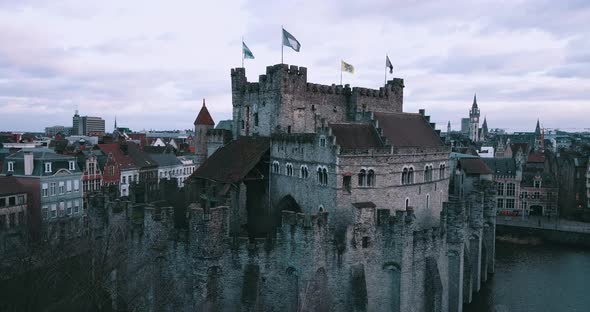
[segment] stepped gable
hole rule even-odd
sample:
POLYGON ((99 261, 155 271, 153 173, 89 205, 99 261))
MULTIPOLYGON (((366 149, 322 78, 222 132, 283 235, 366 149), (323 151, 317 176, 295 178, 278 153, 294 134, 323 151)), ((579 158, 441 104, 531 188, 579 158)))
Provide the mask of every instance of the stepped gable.
POLYGON ((443 146, 444 144, 433 128, 423 116, 419 114, 409 113, 391 113, 375 112, 374 117, 378 122, 379 127, 383 130, 383 134, 394 147, 420 147, 424 148, 439 147, 443 146))
POLYGON ((203 102, 202 107, 195 121, 194 120, 194 125, 209 125, 214 126, 215 124, 205 104, 205 99, 203 99, 203 102))
POLYGON ((481 158, 461 158, 459 161, 461 168, 468 174, 474 174, 478 175, 487 174, 492 174, 493 172, 492 171, 481 158))
POLYGON ((255 166, 261 159, 263 155, 269 152, 270 144, 269 138, 265 137, 241 137, 218 149, 218 150, 205 160, 205 162, 191 175, 190 179, 199 178, 212 180, 224 183, 234 183, 243 179, 255 166))
POLYGON ((115 143, 109 144, 98 144, 98 146, 103 152, 107 156, 112 156, 114 160, 119 166, 120 169, 124 169, 133 168, 134 166, 133 160, 120 149, 119 144, 115 143))
POLYGON ((329 124, 333 135, 335 135, 337 144, 346 149, 360 149, 379 148, 383 146, 380 139, 372 125, 368 124, 337 123, 336 123, 332 124, 329 124))

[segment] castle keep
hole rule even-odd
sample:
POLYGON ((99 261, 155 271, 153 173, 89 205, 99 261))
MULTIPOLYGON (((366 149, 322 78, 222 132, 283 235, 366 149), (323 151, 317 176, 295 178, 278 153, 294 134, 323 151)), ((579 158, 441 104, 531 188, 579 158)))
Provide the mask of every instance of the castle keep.
MULTIPOLYGON (((449 148, 445 146, 424 110, 414 113, 403 113, 403 80, 395 78, 378 90, 308 83, 306 68, 281 64, 272 66, 255 82, 248 82, 243 68, 232 69, 233 139, 211 149, 182 192, 172 190, 166 195, 171 198, 187 197, 188 203, 182 207, 152 206, 141 207, 127 202, 113 202, 103 196, 95 197, 96 207, 108 207, 106 213, 129 229, 124 248, 116 249, 128 258, 124 265, 113 265, 113 299, 116 305, 130 305, 128 298, 135 294, 139 278, 152 285, 146 296, 134 301, 134 307, 152 307, 156 310, 196 311, 461 311, 493 270, 496 206, 492 183, 473 172, 457 181, 449 170, 449 148), (140 275, 133 275, 139 270, 148 270, 140 275)), ((209 137, 219 135, 212 129, 207 129, 209 137)))

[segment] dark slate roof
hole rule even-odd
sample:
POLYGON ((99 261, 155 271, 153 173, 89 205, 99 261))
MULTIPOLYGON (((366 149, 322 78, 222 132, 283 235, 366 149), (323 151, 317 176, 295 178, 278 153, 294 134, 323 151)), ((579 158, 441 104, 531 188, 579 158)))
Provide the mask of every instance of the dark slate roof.
POLYGON ((461 168, 468 174, 474 174, 478 175, 487 174, 492 174, 493 172, 492 171, 481 158, 461 158, 459 161, 461 168))
POLYGON ((144 152, 139 145, 132 142, 127 142, 128 155, 135 165, 135 166, 140 168, 157 167, 157 163, 150 157, 148 153, 144 152))
POLYGON ((264 154, 268 152, 270 147, 270 143, 269 138, 263 137, 240 137, 219 149, 205 160, 205 161, 191 176, 191 178, 203 178, 225 183, 234 183, 243 179, 256 165, 260 161, 264 154))
POLYGON ((201 109, 194 123, 194 125, 209 125, 214 126, 215 124, 205 104, 205 102, 203 99, 203 104, 201 109))
POLYGON ((173 154, 152 154, 151 153, 150 158, 156 162, 159 167, 170 166, 180 165, 182 164, 178 158, 173 154))
POLYGON ((33 159, 34 163, 32 176, 49 176, 53 175, 62 169, 67 170, 72 173, 80 173, 81 171, 74 156, 67 156, 51 152, 30 150, 26 151, 20 151, 18 152, 6 157, 3 166, 3 173, 7 173, 7 163, 10 161, 14 161, 14 172, 11 173, 16 176, 24 175, 24 154, 29 152, 33 154, 33 159), (51 166, 52 172, 48 173, 45 172, 44 163, 47 162, 51 162, 51 166), (75 161, 75 170, 69 170, 69 161, 75 161))
POLYGON ((544 155, 541 153, 532 153, 528 156, 527 161, 527 162, 536 163, 543 163, 544 161, 544 155))
POLYGON ((12 177, 4 177, 0 176, 0 196, 1 196, 26 193, 26 191, 23 185, 16 178, 12 177))
POLYGON ((488 166, 494 174, 499 175, 516 175, 516 161, 512 158, 482 158, 483 162, 488 166))
POLYGON ((351 148, 360 149, 377 148, 382 147, 381 141, 372 125, 368 124, 360 124, 343 123, 339 124, 329 124, 329 126, 332 130, 332 134, 335 135, 337 144, 346 149, 351 148))
POLYGON ((233 121, 231 120, 221 120, 217 125, 215 128, 216 129, 223 129, 227 130, 232 131, 233 123, 233 121))
POLYGON ((373 114, 379 123, 379 127, 383 130, 383 134, 394 147, 439 147, 444 145, 441 139, 422 115, 410 113, 385 113, 377 112, 373 114))
POLYGON ((523 172, 522 186, 530 187, 534 187, 534 181, 536 176, 541 176, 541 188, 545 188, 558 187, 554 178, 551 174, 536 172, 525 172, 524 174, 523 172))

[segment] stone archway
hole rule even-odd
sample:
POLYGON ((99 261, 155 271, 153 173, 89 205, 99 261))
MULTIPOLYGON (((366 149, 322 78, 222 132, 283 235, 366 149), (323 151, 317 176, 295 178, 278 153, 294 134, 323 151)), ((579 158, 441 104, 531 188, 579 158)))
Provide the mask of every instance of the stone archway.
POLYGON ((285 195, 287 196, 282 197, 280 201, 278 202, 277 207, 277 211, 280 212, 285 210, 294 212, 298 213, 303 212, 301 208, 294 198, 290 195, 285 195))

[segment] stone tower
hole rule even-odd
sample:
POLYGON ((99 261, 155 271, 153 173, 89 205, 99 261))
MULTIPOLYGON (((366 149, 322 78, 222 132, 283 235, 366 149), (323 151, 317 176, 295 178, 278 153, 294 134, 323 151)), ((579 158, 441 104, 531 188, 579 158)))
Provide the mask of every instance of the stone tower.
POLYGON ((469 138, 474 142, 480 141, 479 140, 479 123, 480 111, 477 104, 476 95, 474 95, 474 97, 472 107, 470 111, 469 112, 470 119, 469 130, 469 138))
POLYGON ((488 131, 487 120, 485 116, 483 121, 482 126, 480 133, 480 141, 485 141, 488 135, 488 131))
POLYGON ((198 157, 199 163, 202 163, 207 156, 207 132, 209 129, 213 129, 215 124, 207 108, 205 103, 205 99, 203 99, 202 107, 194 123, 195 129, 194 141, 195 147, 195 153, 198 157))
POLYGON ((538 118, 536 125, 534 139, 534 151, 536 151, 537 152, 542 150, 543 143, 542 141, 542 137, 539 119, 538 118))

